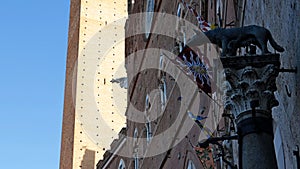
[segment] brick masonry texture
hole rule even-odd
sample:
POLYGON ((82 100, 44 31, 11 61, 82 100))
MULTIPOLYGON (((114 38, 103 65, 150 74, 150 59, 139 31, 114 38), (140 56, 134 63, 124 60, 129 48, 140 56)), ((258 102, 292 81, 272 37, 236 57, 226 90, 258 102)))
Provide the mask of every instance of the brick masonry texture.
POLYGON ((74 142, 73 138, 74 134, 75 112, 74 98, 73 93, 73 89, 72 84, 73 86, 74 73, 76 68, 75 64, 77 60, 78 54, 79 33, 80 15, 80 0, 71 0, 70 11, 69 31, 68 40, 68 46, 66 76, 64 102, 64 107, 62 135, 61 145, 60 164, 60 169, 72 169, 73 164, 73 144, 74 142))

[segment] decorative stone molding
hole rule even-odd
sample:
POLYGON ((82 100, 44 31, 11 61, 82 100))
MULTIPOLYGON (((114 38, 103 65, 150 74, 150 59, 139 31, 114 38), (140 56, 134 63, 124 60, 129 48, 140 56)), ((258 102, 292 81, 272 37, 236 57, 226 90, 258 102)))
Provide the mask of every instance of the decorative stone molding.
POLYGON ((276 165, 275 153, 273 143, 272 108, 279 104, 274 95, 274 91, 276 91, 276 78, 278 75, 278 69, 280 65, 278 54, 268 54, 270 55, 258 56, 237 56, 222 58, 221 59, 224 69, 225 80, 223 85, 224 97, 224 109, 231 111, 235 118, 235 121, 237 125, 239 161, 239 168, 248 169, 256 168, 257 169, 270 169, 277 168, 276 165))
POLYGON ((276 78, 278 75, 279 62, 279 58, 276 54, 271 60, 271 64, 268 65, 269 57, 263 59, 264 56, 249 56, 237 57, 225 58, 226 62, 224 69, 224 74, 226 78, 223 85, 224 94, 224 109, 231 111, 236 118, 240 113, 252 110, 252 106, 257 110, 262 110, 266 111, 270 113, 272 108, 278 105, 278 101, 276 99, 273 92, 277 90, 276 85, 276 78), (277 57, 278 62, 275 61, 277 57), (258 105, 254 105, 255 102, 258 105))

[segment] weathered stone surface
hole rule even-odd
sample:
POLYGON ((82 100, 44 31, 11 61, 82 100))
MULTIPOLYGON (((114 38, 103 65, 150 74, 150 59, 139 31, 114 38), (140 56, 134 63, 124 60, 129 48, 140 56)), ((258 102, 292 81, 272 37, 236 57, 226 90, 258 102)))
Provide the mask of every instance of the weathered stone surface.
MULTIPOLYGON (((297 0, 287 0, 283 1, 279 0, 273 1, 267 0, 263 1, 258 0, 246 1, 246 7, 244 24, 246 25, 255 24, 264 26, 270 30, 275 40, 287 50, 281 54, 281 66, 285 68, 294 68, 297 66, 299 70, 300 66, 300 35, 300 2, 297 0)), ((297 74, 291 73, 280 73, 276 81, 277 87, 277 91, 275 95, 280 105, 273 109, 274 126, 280 130, 283 147, 285 168, 296 168, 296 161, 293 155, 293 151, 296 145, 300 145, 300 132, 299 128, 300 114, 299 110, 300 104, 299 92, 300 90, 300 79, 299 72, 297 74)))
POLYGON ((269 144, 273 142, 273 138, 271 135, 264 133, 254 133, 246 136, 243 139, 242 149, 243 153, 242 157, 243 169, 274 169, 276 165, 275 155, 274 151, 274 147, 273 144, 269 144))
POLYGON ((269 59, 263 56, 255 56, 260 57, 259 61, 255 60, 256 58, 252 56, 245 56, 243 57, 231 57, 231 61, 229 58, 221 59, 224 64, 226 80, 224 84, 225 100, 225 109, 231 110, 233 114, 237 117, 241 113, 252 109, 251 102, 258 101, 258 106, 257 104, 255 108, 271 112, 272 108, 278 105, 273 92, 277 90, 275 80, 278 75, 279 59, 278 55, 276 59, 271 60, 270 63, 274 63, 277 65, 268 64, 269 59), (245 67, 241 69, 242 65, 245 67), (235 63, 240 63, 238 65, 235 63))
POLYGON ((274 147, 273 143, 272 118, 271 114, 273 107, 278 106, 278 102, 275 98, 274 93, 277 90, 275 81, 278 75, 279 61, 279 57, 278 55, 274 58, 269 58, 265 56, 258 56, 230 57, 225 59, 221 59, 224 64, 226 81, 224 83, 225 103, 224 108, 230 111, 234 116, 236 120, 239 138, 239 150, 240 158, 239 156, 240 167, 244 169, 250 169, 254 168, 259 169, 271 169, 276 168, 277 164, 276 163, 274 147))

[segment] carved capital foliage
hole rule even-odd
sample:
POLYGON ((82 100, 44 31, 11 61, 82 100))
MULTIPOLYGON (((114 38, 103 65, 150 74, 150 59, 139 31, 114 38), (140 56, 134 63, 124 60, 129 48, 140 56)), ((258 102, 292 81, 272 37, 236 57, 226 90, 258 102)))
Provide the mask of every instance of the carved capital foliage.
POLYGON ((263 110, 271 112, 272 107, 278 106, 278 102, 275 98, 274 93, 277 90, 276 85, 276 77, 278 76, 278 72, 276 70, 277 66, 272 64, 268 64, 259 68, 252 66, 246 66, 243 68, 234 69, 236 68, 225 68, 225 74, 226 80, 224 81, 223 88, 225 92, 224 100, 225 102, 224 106, 226 110, 230 110, 236 116, 245 111, 251 110, 251 103, 256 101, 259 105, 255 105, 256 109, 263 110))

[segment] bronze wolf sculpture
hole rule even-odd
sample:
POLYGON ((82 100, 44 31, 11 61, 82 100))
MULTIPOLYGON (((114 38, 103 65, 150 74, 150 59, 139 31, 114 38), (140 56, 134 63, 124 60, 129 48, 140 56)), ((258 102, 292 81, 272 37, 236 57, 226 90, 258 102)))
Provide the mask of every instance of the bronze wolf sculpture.
MULTIPOLYGON (((246 26, 238 28, 230 28, 226 29, 224 28, 219 28, 205 32, 204 31, 204 35, 209 39, 211 43, 215 44, 222 49, 222 56, 229 55, 235 55, 237 48, 247 46, 251 44, 258 46, 261 50, 263 54, 271 53, 268 51, 267 42, 269 41, 271 45, 276 51, 283 52, 284 48, 280 46, 276 43, 269 30, 263 27, 255 25, 249 25, 251 26, 246 26)), ((203 39, 203 33, 197 30, 194 30, 196 34, 186 45, 191 47, 201 45, 205 43, 203 39)))

